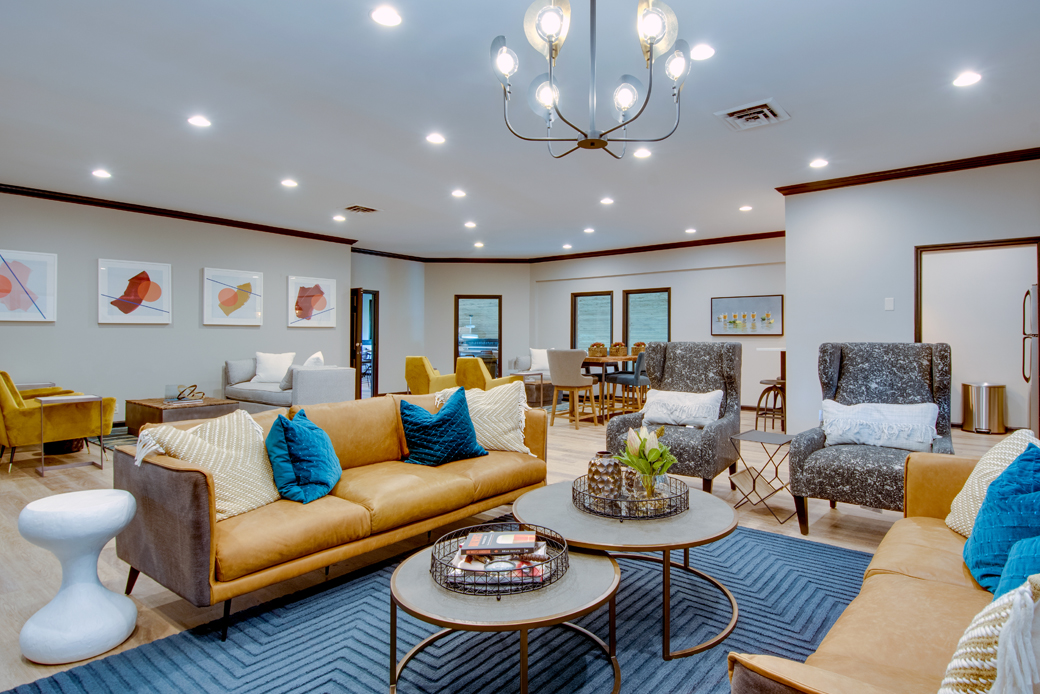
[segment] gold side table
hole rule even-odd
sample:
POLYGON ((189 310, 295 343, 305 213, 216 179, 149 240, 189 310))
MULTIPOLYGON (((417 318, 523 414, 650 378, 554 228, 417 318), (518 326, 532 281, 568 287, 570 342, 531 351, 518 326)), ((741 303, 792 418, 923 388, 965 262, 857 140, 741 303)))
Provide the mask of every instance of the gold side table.
POLYGON ((67 395, 60 396, 39 397, 35 399, 40 402, 40 466, 35 469, 41 477, 45 476, 47 468, 45 450, 44 425, 45 418, 44 411, 48 405, 69 404, 87 402, 97 402, 99 407, 99 432, 100 462, 90 461, 82 461, 50 466, 49 470, 55 470, 93 465, 103 470, 105 451, 103 437, 103 397, 95 395, 67 395))

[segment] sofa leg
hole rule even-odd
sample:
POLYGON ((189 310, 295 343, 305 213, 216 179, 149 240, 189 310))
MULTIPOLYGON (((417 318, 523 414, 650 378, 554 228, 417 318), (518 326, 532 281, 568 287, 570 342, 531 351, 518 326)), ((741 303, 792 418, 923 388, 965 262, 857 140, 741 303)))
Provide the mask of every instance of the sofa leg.
POLYGON ((710 494, 712 491, 713 479, 709 478, 702 478, 702 487, 703 491, 710 494))
POLYGON ((16 451, 16 447, 12 446, 10 449, 10 454, 9 463, 8 474, 10 474, 13 466, 13 459, 16 451))
POLYGON ((231 611, 231 601, 233 600, 229 599, 224 601, 224 605, 222 623, 222 630, 221 641, 226 643, 231 611))
POLYGON ((136 583, 136 581, 140 574, 139 570, 131 566, 129 570, 125 591, 125 595, 130 595, 136 583))
POLYGON ((328 578, 330 570, 330 567, 328 566, 327 565, 324 569, 324 573, 326 578, 328 578))
POLYGON ((806 497, 798 496, 793 496, 801 534, 804 535, 809 535, 807 505, 807 501, 806 497))
POLYGON ((834 500, 830 500, 830 508, 835 509, 836 509, 836 501, 834 500))

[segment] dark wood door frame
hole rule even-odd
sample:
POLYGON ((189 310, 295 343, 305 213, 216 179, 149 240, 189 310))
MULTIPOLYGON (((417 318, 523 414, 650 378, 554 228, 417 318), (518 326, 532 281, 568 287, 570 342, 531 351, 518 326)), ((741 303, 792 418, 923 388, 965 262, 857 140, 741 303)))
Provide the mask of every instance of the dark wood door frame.
POLYGON ((668 326, 667 327, 667 341, 671 341, 671 287, 665 287, 663 288, 640 289, 634 290, 623 290, 623 313, 622 324, 623 333, 622 340, 628 348, 630 348, 628 332, 628 301, 629 295, 638 294, 661 293, 666 293, 668 306, 667 315, 668 326))
POLYGON ((351 288, 351 333, 350 366, 355 369, 355 399, 361 399, 363 364, 363 320, 364 298, 366 294, 372 296, 372 313, 370 317, 370 331, 372 343, 371 384, 371 396, 379 395, 378 384, 379 326, 379 292, 375 290, 367 290, 360 288, 351 288))
MULTIPOLYGON (((571 293, 571 322, 570 343, 571 349, 577 349, 576 341, 577 333, 577 301, 579 297, 600 296, 609 296, 610 300, 610 336, 608 342, 608 346, 613 340, 613 290, 606 291, 578 292, 571 293)), ((588 348, 587 344, 584 348, 588 348)))
POLYGON ((496 373, 491 374, 493 378, 497 378, 501 377, 503 369, 502 360, 503 346, 502 339, 502 295, 455 295, 454 300, 454 326, 453 330, 454 348, 454 360, 452 364, 452 371, 454 372, 456 363, 459 357, 459 300, 477 299, 490 300, 497 300, 498 304, 498 358, 496 362, 496 373))

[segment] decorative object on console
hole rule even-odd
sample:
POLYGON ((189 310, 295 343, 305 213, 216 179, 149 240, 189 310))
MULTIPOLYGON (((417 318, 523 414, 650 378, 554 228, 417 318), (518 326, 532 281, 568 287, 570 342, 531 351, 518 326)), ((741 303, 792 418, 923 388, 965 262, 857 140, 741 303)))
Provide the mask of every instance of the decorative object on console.
POLYGON ((337 305, 336 280, 319 278, 288 276, 288 327, 309 327, 313 328, 328 327, 336 328, 336 311, 337 305))
POLYGON ((256 383, 281 383, 291 365, 296 353, 271 353, 255 352, 256 364, 256 373, 249 381, 256 383))
POLYGON ((762 296, 716 297, 711 298, 711 336, 745 335, 782 336, 784 332, 783 323, 783 295, 762 295, 762 296))
POLYGON ((280 390, 291 390, 293 387, 293 373, 295 368, 317 368, 325 366, 323 352, 319 351, 307 358, 301 366, 297 367, 290 365, 281 380, 279 386, 280 390))
POLYGON ((214 325, 262 326, 263 322, 263 273, 256 272, 210 268, 203 268, 203 325, 214 325))
POLYGON ((459 460, 485 456, 489 454, 478 442, 468 409, 466 391, 459 388, 434 415, 422 407, 402 400, 400 408, 401 420, 409 453, 402 461, 421 465, 436 466, 459 460))
POLYGON ((98 259, 98 323, 170 324, 172 317, 172 273, 170 264, 98 259))
POLYGON ((165 385, 164 404, 195 404, 202 403, 205 398, 205 392, 197 390, 197 385, 165 385))
MULTIPOLYGON (((502 85, 504 117, 508 130, 520 139, 547 143, 550 155, 557 159, 580 149, 603 150, 616 159, 623 158, 629 142, 656 142, 670 137, 678 128, 680 93, 694 57, 687 43, 677 38, 679 22, 670 7, 659 0, 639 3, 636 30, 648 71, 648 85, 645 91, 640 80, 631 75, 622 75, 613 93, 613 104, 618 125, 601 131, 596 125, 596 0, 590 0, 590 53, 591 71, 589 93, 589 130, 581 130, 562 115, 558 106, 560 91, 554 73, 558 54, 569 33, 571 21, 569 0, 536 0, 525 13, 524 30, 530 44, 546 58, 548 71, 536 77, 527 90, 529 107, 545 121, 546 136, 534 138, 519 135, 510 123, 508 109, 512 88, 509 79, 519 68, 517 54, 506 46, 505 36, 498 36, 492 41, 490 56, 494 73, 502 85), (672 80, 671 96, 675 106, 675 125, 665 135, 651 138, 627 138, 627 127, 641 116, 649 101, 653 83, 653 69, 655 60, 666 55, 665 75, 672 80), (557 116, 576 133, 570 137, 551 137, 551 127, 557 116), (552 152, 552 142, 568 142, 574 146, 558 155, 552 152), (620 154, 608 149, 612 142, 622 143, 620 154), (622 136, 609 136, 620 128, 622 136)), ((715 51, 706 46, 697 58, 709 58, 715 51)))
POLYGON ((282 498, 306 504, 326 496, 340 479, 343 471, 328 434, 309 420, 304 410, 300 410, 291 420, 279 414, 265 440, 265 446, 271 466, 275 484, 282 498))
POLYGON ((596 496, 610 498, 619 496, 622 490, 622 470, 620 462, 615 459, 610 451, 601 451, 588 463, 587 486, 590 493, 596 496))
POLYGON ((702 428, 719 419, 724 392, 720 389, 705 393, 689 393, 678 391, 652 390, 647 392, 643 409, 643 421, 645 425, 666 425, 702 428))
POLYGON ((934 403, 900 404, 876 403, 864 403, 847 406, 826 398, 822 406, 822 427, 826 437, 825 446, 848 444, 876 446, 914 451, 931 451, 933 442, 937 437, 935 424, 938 416, 938 406, 934 403))
POLYGON ((526 403, 526 393, 523 385, 519 380, 487 391, 479 390, 465 390, 461 388, 446 389, 436 394, 437 407, 442 408, 450 398, 460 390, 464 391, 469 416, 473 426, 478 444, 486 450, 514 451, 531 454, 530 450, 524 443, 524 430, 526 403))
POLYGON ((51 322, 56 321, 57 289, 57 254, 6 250, 0 250, 0 321, 51 322))

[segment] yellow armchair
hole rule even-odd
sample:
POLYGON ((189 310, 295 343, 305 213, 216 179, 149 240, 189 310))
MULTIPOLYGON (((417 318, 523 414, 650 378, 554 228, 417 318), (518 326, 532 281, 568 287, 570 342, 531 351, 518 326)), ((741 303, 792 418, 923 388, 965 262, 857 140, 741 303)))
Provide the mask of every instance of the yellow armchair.
POLYGON ((423 356, 407 356, 406 361, 406 381, 410 394, 428 394, 456 386, 456 374, 441 375, 439 371, 433 368, 428 359, 423 356))
MULTIPOLYGON (((7 448, 11 448, 10 470, 16 447, 41 444, 45 442, 84 438, 98 434, 97 402, 58 404, 48 407, 46 428, 44 434, 45 440, 41 442, 40 429, 40 401, 33 398, 26 399, 15 387, 8 373, 0 371, 0 457, 7 448)), ((115 398, 104 398, 102 402, 103 433, 108 435, 111 431, 116 402, 115 398)), ((72 393, 57 388, 57 392, 39 393, 37 397, 48 395, 64 395, 72 393)))
POLYGON ((456 363, 456 378, 457 384, 465 389, 475 389, 488 390, 497 386, 523 380, 521 376, 509 376, 496 379, 492 378, 483 359, 472 357, 459 357, 456 363))

